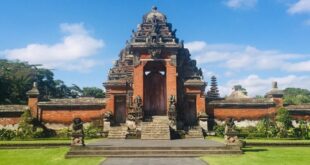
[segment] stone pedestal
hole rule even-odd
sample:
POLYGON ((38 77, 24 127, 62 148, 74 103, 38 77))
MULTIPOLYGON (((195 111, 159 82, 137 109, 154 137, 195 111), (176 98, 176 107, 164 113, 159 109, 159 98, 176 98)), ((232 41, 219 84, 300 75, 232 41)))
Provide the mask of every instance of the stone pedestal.
POLYGON ((85 146, 84 139, 84 135, 79 133, 74 133, 73 135, 72 133, 71 141, 71 145, 74 146, 85 146))
POLYGON ((103 132, 107 132, 111 129, 110 128, 111 123, 108 121, 104 121, 103 126, 103 132))
POLYGON ((242 141, 240 141, 237 135, 239 134, 236 132, 229 132, 224 135, 225 143, 227 145, 232 146, 236 146, 243 147, 243 145, 242 141))
POLYGON ((199 125, 203 130, 204 132, 208 132, 208 121, 200 120, 199 121, 199 125))

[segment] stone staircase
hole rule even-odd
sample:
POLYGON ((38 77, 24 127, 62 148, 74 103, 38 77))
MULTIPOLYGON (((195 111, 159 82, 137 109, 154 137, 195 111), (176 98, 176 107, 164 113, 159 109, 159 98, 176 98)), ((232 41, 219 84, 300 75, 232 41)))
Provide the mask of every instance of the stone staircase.
POLYGON ((185 134, 185 138, 204 138, 203 134, 202 129, 201 127, 196 127, 198 128, 193 128, 189 129, 187 133, 185 134))
POLYGON ((170 140, 170 133, 169 120, 167 116, 153 116, 152 122, 142 122, 141 133, 141 139, 148 140, 170 140))
POLYGON ((127 128, 128 130, 127 126, 113 126, 112 128, 111 126, 108 134, 108 138, 111 139, 125 139, 127 134, 127 128))
POLYGON ((237 154, 243 154, 239 147, 230 147, 226 146, 216 147, 163 147, 120 147, 98 146, 87 146, 83 147, 75 146, 76 147, 71 147, 70 151, 66 154, 65 158, 70 158, 93 157, 119 157, 123 158, 128 157, 200 157, 205 155, 222 154, 230 154, 228 155, 237 154))

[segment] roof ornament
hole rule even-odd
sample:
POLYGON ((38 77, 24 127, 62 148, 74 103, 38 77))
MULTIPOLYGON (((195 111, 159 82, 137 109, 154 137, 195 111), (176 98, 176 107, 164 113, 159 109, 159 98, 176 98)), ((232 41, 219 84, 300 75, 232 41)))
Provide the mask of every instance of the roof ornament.
POLYGON ((272 84, 272 88, 274 89, 278 89, 278 86, 277 81, 273 81, 272 84))
POLYGON ((152 11, 154 11, 152 12, 157 11, 157 6, 152 6, 152 11))

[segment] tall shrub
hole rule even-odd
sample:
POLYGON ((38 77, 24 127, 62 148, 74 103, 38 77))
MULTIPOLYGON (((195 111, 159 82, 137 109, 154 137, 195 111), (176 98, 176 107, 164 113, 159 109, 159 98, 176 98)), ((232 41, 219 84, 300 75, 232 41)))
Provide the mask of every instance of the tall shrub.
POLYGON ((33 119, 31 115, 31 113, 29 109, 28 109, 26 110, 25 110, 21 117, 21 119, 19 123, 19 126, 17 130, 17 136, 22 139, 32 138, 34 134, 34 130, 32 129, 34 129, 32 123, 33 119))
POLYGON ((278 131, 277 136, 281 138, 289 136, 288 135, 288 130, 291 126, 292 127, 291 117, 290 116, 288 110, 282 107, 278 109, 277 114, 275 119, 276 119, 278 131))

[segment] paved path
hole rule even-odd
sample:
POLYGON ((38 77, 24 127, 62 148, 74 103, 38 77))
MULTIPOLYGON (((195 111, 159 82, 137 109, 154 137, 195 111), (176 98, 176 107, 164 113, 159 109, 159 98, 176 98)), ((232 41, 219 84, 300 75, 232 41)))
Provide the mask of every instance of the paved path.
POLYGON ((198 158, 109 158, 105 160, 101 165, 206 165, 208 164, 198 158))
POLYGON ((188 139, 168 140, 151 140, 131 139, 101 139, 94 142, 92 142, 88 143, 88 146, 99 146, 120 147, 221 147, 225 146, 225 144, 210 140, 200 139, 188 139))

